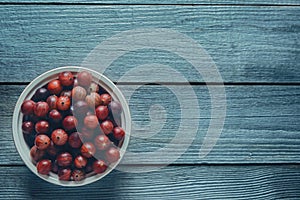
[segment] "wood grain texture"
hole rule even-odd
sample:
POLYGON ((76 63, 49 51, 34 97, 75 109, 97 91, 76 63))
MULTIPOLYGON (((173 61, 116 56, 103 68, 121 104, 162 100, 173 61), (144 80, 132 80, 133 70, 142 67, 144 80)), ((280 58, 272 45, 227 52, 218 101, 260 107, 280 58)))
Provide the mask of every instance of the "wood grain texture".
POLYGON ((298 0, 293 0, 249 0, 245 2, 246 1, 236 0, 213 0, 215 1, 207 0, 175 0, 171 1, 165 0, 149 0, 145 1, 137 0, 123 0, 119 1, 115 0, 37 0, 33 1, 27 0, 1 0, 0 2, 15 3, 50 3, 61 3, 84 4, 88 3, 93 4, 110 4, 114 5, 127 4, 131 5, 140 4, 159 5, 166 4, 177 5, 175 4, 186 5, 192 4, 195 5, 249 5, 300 5, 298 0))
POLYGON ((0 175, 1 179, 0 188, 0 199, 16 199, 20 198, 33 199, 64 199, 67 197, 71 199, 153 199, 247 199, 251 200, 262 199, 268 200, 275 199, 299 199, 300 195, 299 183, 300 185, 300 167, 291 165, 293 166, 212 166, 187 166, 183 167, 171 166, 156 172, 131 174, 122 172, 114 171, 103 179, 87 186, 76 188, 64 188, 47 183, 36 176, 23 166, 11 168, 12 167, 0 167, 0 175))
MULTIPOLYGON (((188 99, 192 100, 197 98, 201 115, 197 118, 199 121, 199 129, 193 142, 184 154, 177 160, 173 163, 182 164, 210 163, 214 164, 227 163, 300 163, 300 139, 299 135, 300 131, 299 122, 300 98, 300 86, 226 86, 227 104, 227 108, 226 119, 223 131, 216 145, 207 157, 199 159, 199 152, 209 124, 210 116, 210 98, 206 86, 192 86, 197 96, 192 96, 186 92, 186 86, 175 86, 177 90, 188 99)), ((147 85, 140 88, 132 95, 129 102, 132 118, 134 123, 141 126, 142 128, 150 124, 152 118, 153 124, 166 120, 160 131, 151 134, 148 138, 142 138, 141 132, 135 131, 132 135, 129 147, 129 150, 133 152, 151 152, 155 151, 169 143, 176 134, 180 123, 181 113, 179 102, 171 91, 164 86, 151 86, 147 85), (152 105, 159 105, 163 107, 165 111, 165 115, 149 115, 149 111, 152 105), (157 97, 163 94, 163 98, 157 98, 157 97)), ((1 96, 6 97, 6 101, 0 102, 0 111, 1 121, 6 123, 0 123, 1 130, 0 153, 0 164, 4 165, 11 164, 23 164, 17 153, 13 143, 11 125, 13 110, 19 94, 21 93, 25 86, 11 86, 1 85, 0 90, 1 96)), ((176 158, 172 152, 150 158, 146 157, 138 159, 129 155, 127 158, 130 164, 166 164, 166 158, 176 158)), ((185 135, 181 132, 182 140, 180 143, 174 143, 172 147, 174 151, 180 151, 184 152, 185 146, 188 142, 190 138, 186 138, 187 131, 185 135)), ((189 122, 183 126, 192 131, 197 128, 197 124, 192 124, 189 122)), ((196 106, 187 104, 186 110, 191 113, 196 106)), ((123 86, 123 92, 126 93, 134 86, 129 86, 125 89, 123 86)))
MULTIPOLYGON (((41 5, 1 5, 0 10, 0 82, 28 82, 41 73, 59 66, 72 65, 79 65, 92 49, 107 38, 123 31, 138 28, 151 28, 155 27, 168 28, 179 31, 196 40, 213 58, 225 82, 300 82, 300 76, 299 47, 300 7, 284 6, 267 7, 257 6, 101 6, 41 5)), ((126 54, 114 62, 104 73, 115 82, 130 69, 143 64, 160 63, 171 67, 178 71, 190 82, 203 82, 202 78, 194 68, 182 58, 170 52, 164 52, 157 50, 143 50, 126 54)), ((132 81, 141 80, 141 77, 131 77, 132 81)), ((124 41, 122 45, 129 45, 124 41)), ((174 81, 170 78, 170 82, 174 81)))

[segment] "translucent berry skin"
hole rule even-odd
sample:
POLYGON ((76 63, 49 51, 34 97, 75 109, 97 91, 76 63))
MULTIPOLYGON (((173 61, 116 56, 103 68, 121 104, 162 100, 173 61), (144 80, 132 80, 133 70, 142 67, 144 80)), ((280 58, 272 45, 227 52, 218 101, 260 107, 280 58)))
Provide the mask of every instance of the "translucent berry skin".
POLYGON ((109 114, 109 110, 107 106, 99 105, 101 106, 98 106, 95 110, 96 115, 99 120, 103 120, 107 118, 109 114))
POLYGON ((64 181, 69 181, 71 177, 72 171, 71 169, 67 168, 63 168, 58 170, 58 174, 59 180, 64 181))
POLYGON ((74 83, 74 78, 73 74, 69 71, 64 71, 66 72, 61 72, 59 75, 59 79, 62 85, 65 86, 72 86, 74 83))
POLYGON ((107 164, 102 160, 98 160, 94 161, 94 162, 92 166, 94 172, 98 174, 105 172, 107 168, 107 164))
POLYGON ((61 93, 62 89, 63 89, 61 84, 59 80, 53 80, 49 82, 47 86, 48 91, 52 94, 59 95, 61 93))
POLYGON ((100 95, 98 93, 94 92, 92 92, 92 93, 86 96, 85 100, 89 106, 89 107, 93 109, 101 104, 102 102, 100 98, 100 95))
POLYGON ((34 114, 38 117, 46 117, 46 115, 47 115, 49 111, 49 107, 47 103, 42 101, 38 102, 37 102, 34 107, 34 114))
POLYGON ((73 108, 74 115, 79 116, 85 116, 89 109, 89 107, 87 103, 84 101, 81 100, 77 101, 74 105, 74 110, 73 108))
POLYGON ((49 123, 47 121, 43 120, 39 121, 35 124, 35 131, 38 133, 44 133, 44 134, 48 132, 50 127, 49 123))
POLYGON ((92 81, 92 75, 88 72, 86 71, 82 71, 78 73, 77 76, 78 84, 81 86, 85 87, 89 87, 92 81))
POLYGON ((97 116, 93 115, 89 115, 85 117, 84 120, 84 124, 87 128, 91 129, 95 129, 98 125, 99 124, 97 116))
POLYGON ((57 129, 53 131, 51 135, 51 138, 54 144, 60 146, 65 145, 68 140, 68 134, 62 129, 57 129))
POLYGON ((124 128, 123 130, 121 127, 115 127, 113 130, 113 135, 115 139, 120 140, 124 138, 125 134, 124 128))
POLYGON ((101 135, 96 136, 94 140, 95 145, 97 149, 102 151, 108 149, 108 148, 111 144, 111 142, 108 137, 103 134, 99 134, 101 135))
POLYGON ((57 101, 57 105, 56 105, 58 110, 65 111, 69 109, 71 105, 71 101, 69 97, 65 96, 60 96, 57 101))
POLYGON ((107 162, 109 163, 113 163, 119 160, 120 158, 120 153, 118 149, 114 147, 110 147, 105 153, 105 157, 107 162))
POLYGON ((70 116, 67 116, 64 118, 62 123, 65 130, 67 131, 75 129, 78 123, 77 119, 73 116, 69 115, 70 116))
POLYGON ((37 172, 40 174, 44 175, 48 175, 52 168, 52 165, 51 160, 46 159, 42 159, 44 160, 39 161, 36 166, 37 168, 37 172))
POLYGON ((87 158, 83 157, 85 156, 79 155, 74 159, 74 163, 75 167, 81 169, 79 168, 84 168, 87 164, 87 158))
POLYGON ((45 151, 43 150, 38 149, 37 146, 34 145, 30 150, 30 155, 33 161, 34 160, 36 162, 43 158, 45 155, 45 151))
POLYGON ((92 82, 89 87, 88 90, 88 92, 92 93, 93 92, 98 92, 99 90, 99 85, 93 82, 92 82))
POLYGON ((73 160, 73 158, 71 154, 67 152, 62 152, 64 153, 61 153, 58 155, 56 161, 57 159, 57 164, 62 167, 67 167, 71 165, 73 160))
POLYGON ((86 90, 82 87, 81 86, 77 86, 73 88, 72 91, 72 99, 76 100, 74 101, 85 100, 85 98, 87 94, 86 90))
POLYGON ((74 132, 69 136, 68 141, 69 145, 73 148, 80 148, 82 144, 82 141, 78 132, 74 132))
POLYGON ((102 122, 101 125, 100 124, 102 130, 104 134, 109 135, 107 134, 111 133, 114 127, 113 123, 109 120, 106 120, 102 122))
POLYGON ((21 112, 25 115, 30 115, 34 113, 34 108, 36 103, 34 101, 30 100, 26 100, 22 103, 21 108, 21 112))
POLYGON ((122 107, 120 103, 116 101, 111 101, 108 106, 109 109, 114 117, 116 116, 116 117, 121 115, 122 111, 122 107))
POLYGON ((108 105, 111 101, 112 99, 110 95, 106 93, 102 94, 100 96, 101 105, 108 105))
POLYGON ((84 157, 89 158, 93 157, 96 152, 96 150, 94 144, 90 142, 85 142, 81 147, 81 153, 84 157))
POLYGON ((46 101, 49 106, 49 108, 50 110, 58 108, 57 107, 57 103, 58 97, 56 95, 52 95, 48 97, 46 101))
POLYGON ((22 130, 24 134, 31 134, 33 132, 34 128, 34 124, 30 121, 26 121, 22 123, 22 130))
POLYGON ((48 136, 44 134, 39 134, 41 135, 37 135, 34 142, 38 149, 43 150, 47 149, 50 144, 50 142, 51 142, 49 137, 48 136))
POLYGON ((72 179, 75 181, 80 181, 84 179, 85 178, 85 174, 83 170, 75 169, 74 171, 73 169, 72 175, 72 179))

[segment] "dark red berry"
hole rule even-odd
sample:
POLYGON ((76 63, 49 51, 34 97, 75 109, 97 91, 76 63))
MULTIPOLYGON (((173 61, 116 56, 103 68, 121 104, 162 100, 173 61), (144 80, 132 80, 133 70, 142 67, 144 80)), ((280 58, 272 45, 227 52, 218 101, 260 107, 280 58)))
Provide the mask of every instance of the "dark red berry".
POLYGON ((57 164, 62 167, 67 167, 71 165, 73 160, 72 156, 71 154, 67 152, 62 152, 64 153, 61 153, 58 155, 56 161, 57 159, 57 164))
POLYGON ((78 123, 77 119, 73 116, 69 115, 71 116, 66 116, 63 121, 63 126, 66 131, 72 130, 75 129, 78 123))
POLYGON ((80 71, 82 72, 79 72, 77 76, 78 84, 84 87, 89 87, 92 81, 92 76, 89 72, 85 71, 80 71))
POLYGON ((94 144, 90 142, 85 142, 81 147, 81 153, 84 157, 89 158, 91 158, 93 155, 94 157, 94 155, 96 151, 94 144))
POLYGON ((114 147, 110 147, 106 152, 105 155, 106 161, 109 163, 113 163, 119 160, 120 158, 120 153, 118 149, 114 147))
POLYGON ((91 139, 92 138, 94 134, 94 130, 93 129, 89 129, 86 127, 82 127, 81 131, 80 132, 82 137, 83 135, 83 138, 87 139, 91 139))
POLYGON ((58 108, 57 107, 57 103, 58 97, 56 95, 52 95, 48 97, 46 101, 48 103, 49 107, 50 110, 58 108))
POLYGON ((69 109, 71 105, 71 101, 69 97, 65 96, 60 96, 57 101, 57 109, 63 111, 65 111, 69 109))
POLYGON ((26 121, 22 123, 22 129, 23 133, 27 134, 31 134, 33 132, 34 128, 34 124, 30 121, 26 121))
POLYGON ((96 115, 99 120, 103 120, 107 118, 109 114, 109 110, 107 106, 99 105, 101 106, 98 106, 95 110, 96 115))
POLYGON ((101 125, 100 124, 102 130, 104 134, 108 134, 111 133, 114 127, 113 123, 109 120, 106 120, 102 122, 101 125))
POLYGON ((51 160, 45 159, 40 161, 39 161, 36 166, 37 166, 37 172, 43 175, 48 175, 52 168, 52 165, 51 160))
POLYGON ((93 166, 93 171, 98 174, 105 172, 108 166, 107 165, 103 160, 96 160, 96 162, 95 160, 93 164, 92 168, 93 166))
POLYGON ((72 99, 74 99, 76 101, 81 100, 85 100, 86 95, 87 95, 86 91, 83 87, 79 86, 77 86, 73 88, 72 91, 72 99))
POLYGON ((38 121, 35 125, 35 131, 38 133, 47 133, 49 130, 50 126, 48 122, 44 120, 40 120, 42 121, 38 121))
POLYGON ((38 149, 37 146, 34 145, 31 149, 30 151, 30 155, 33 161, 37 162, 38 161, 44 157, 45 153, 45 151, 43 150, 38 149))
POLYGON ((68 140, 68 134, 62 129, 57 129, 53 131, 51 135, 51 138, 54 144, 60 146, 65 145, 68 140))
POLYGON ((37 135, 35 139, 35 142, 34 142, 38 149, 43 150, 47 149, 50 144, 50 139, 47 135, 43 134, 39 134, 41 135, 37 135))
POLYGON ((84 124, 87 128, 91 129, 95 129, 98 125, 99 124, 98 119, 95 115, 89 115, 85 117, 84 120, 84 124))
POLYGON ((58 110, 54 109, 50 111, 49 114, 49 119, 50 119, 54 122, 58 122, 62 120, 62 115, 58 110))
POLYGON ((75 167, 80 168, 84 168, 87 164, 87 158, 83 157, 85 156, 79 155, 74 159, 74 163, 75 167))
POLYGON ((49 110, 49 107, 47 103, 42 101, 38 102, 37 102, 34 107, 34 114, 38 117, 44 117, 48 114, 49 110))
POLYGON ((61 84, 59 80, 53 80, 49 82, 47 86, 48 91, 52 94, 59 95, 62 90, 63 89, 61 84))
POLYGON ((69 136, 68 141, 69 145, 73 148, 80 148, 82 144, 82 141, 78 132, 75 132, 73 133, 69 136))
POLYGON ((71 169, 67 168, 63 168, 58 170, 58 174, 59 180, 64 181, 69 181, 71 177, 71 173, 72 173, 71 169))
POLYGON ((22 103, 21 108, 21 112, 25 115, 29 115, 33 114, 35 105, 35 102, 31 100, 26 100, 22 103))
POLYGON ((45 88, 39 88, 35 93, 33 97, 34 100, 37 101, 45 101, 50 94, 48 90, 45 88))
POLYGON ((59 75, 59 79, 62 85, 65 86, 72 86, 74 83, 74 78, 73 74, 69 71, 64 71, 66 72, 61 72, 59 75))
POLYGON ((72 175, 72 179, 75 181, 80 181, 84 179, 85 178, 85 174, 84 171, 78 169, 74 169, 76 170, 73 170, 72 175))
POLYGON ((50 144, 46 150, 49 155, 52 156, 56 156, 59 150, 57 146, 55 145, 53 141, 51 141, 50 144))
POLYGON ((110 146, 111 142, 108 137, 102 134, 101 134, 97 136, 96 136, 94 140, 95 145, 97 148, 97 149, 101 150, 105 150, 110 146))
POLYGON ((115 139, 120 140, 124 138, 125 134, 124 128, 123 130, 121 127, 115 127, 113 130, 113 135, 115 139))
POLYGON ((101 95, 100 96, 101 105, 108 105, 111 101, 112 99, 110 95, 106 93, 105 93, 101 95))

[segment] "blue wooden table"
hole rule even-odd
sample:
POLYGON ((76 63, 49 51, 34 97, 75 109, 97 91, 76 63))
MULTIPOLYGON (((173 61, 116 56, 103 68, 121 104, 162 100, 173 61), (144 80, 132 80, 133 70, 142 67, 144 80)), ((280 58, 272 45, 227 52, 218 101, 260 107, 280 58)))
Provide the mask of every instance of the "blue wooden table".
MULTIPOLYGON (((300 199, 300 42, 300 2, 296 0, 250 0, 246 1, 228 0, 204 1, 189 0, 161 1, 115 0, 35 0, 0 0, 0 89, 2 100, 0 104, 1 133, 0 150, 0 199, 61 199, 67 197, 71 199, 260 199, 300 199), (172 86, 191 101, 198 102, 201 115, 195 117, 199 122, 198 127, 191 123, 186 124, 190 131, 199 130, 186 150, 185 139, 174 144, 173 148, 184 153, 176 160, 175 152, 143 160, 134 160, 126 167, 132 172, 114 171, 102 180, 80 188, 64 188, 45 182, 30 172, 19 156, 13 143, 11 126, 13 110, 18 97, 29 82, 42 73, 54 68, 67 65, 80 65, 87 56, 100 42, 122 32, 137 28, 160 28, 171 29, 187 36, 198 42, 214 60, 223 79, 226 93, 227 107, 225 123, 220 137, 211 152, 203 158, 199 158, 199 150, 204 140, 210 120, 211 104, 209 90, 204 80, 191 65, 174 53, 160 50, 151 49, 129 52, 120 57, 105 70, 104 74, 116 82, 127 72, 136 66, 157 63, 171 67, 185 77, 197 96, 188 96, 186 82, 173 80, 171 75, 163 84, 143 84, 143 73, 130 77, 130 81, 123 81, 120 85, 124 93, 137 85, 143 85, 128 99, 133 122, 141 126, 149 125, 152 119, 149 113, 152 105, 161 105, 164 109, 167 119, 159 132, 146 138, 132 137, 129 146, 131 152, 151 152, 168 145, 176 133, 180 119, 180 104, 168 88, 172 86), (145 171, 148 167, 168 165, 153 172, 131 173, 138 170, 145 171), (174 162, 167 164, 167 160, 174 157, 174 162)), ((191 104, 188 109, 199 109, 191 104)), ((159 75, 159 70, 152 71, 159 75)))

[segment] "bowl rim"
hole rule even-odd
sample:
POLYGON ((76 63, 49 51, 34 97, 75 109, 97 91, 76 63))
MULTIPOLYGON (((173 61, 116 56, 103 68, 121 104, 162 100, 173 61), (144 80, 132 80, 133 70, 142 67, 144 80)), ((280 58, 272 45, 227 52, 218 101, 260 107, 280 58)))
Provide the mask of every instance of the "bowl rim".
MULTIPOLYGON (((12 126, 14 143, 17 150, 21 158, 27 167, 35 174, 42 179, 46 181, 57 185, 64 186, 81 186, 89 184, 99 180, 104 177, 117 167, 124 155, 129 143, 131 130, 131 117, 129 107, 125 98, 121 91, 119 89, 112 81, 102 74, 94 70, 88 68, 76 66, 65 66, 52 69, 41 74, 28 84, 22 92, 17 101, 14 109, 12 126), (122 114, 121 126, 126 132, 124 140, 121 148, 120 149, 120 159, 116 162, 109 166, 107 170, 103 174, 98 174, 88 177, 81 181, 62 181, 58 180, 57 176, 47 175, 42 175, 37 172, 36 167, 31 160, 29 153, 30 149, 25 142, 21 128, 22 118, 23 120, 23 115, 21 112, 21 106, 24 100, 31 99, 27 97, 34 91, 39 88, 41 82, 45 81, 52 76, 58 77, 59 72, 70 71, 73 73, 77 73, 81 71, 87 71, 91 73, 93 77, 93 79, 103 83, 107 86, 103 88, 108 90, 113 97, 118 99, 122 106, 123 111, 122 114), (28 148, 24 150, 24 143, 28 148)), ((100 84, 102 88, 104 86, 100 84)))

